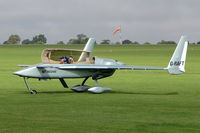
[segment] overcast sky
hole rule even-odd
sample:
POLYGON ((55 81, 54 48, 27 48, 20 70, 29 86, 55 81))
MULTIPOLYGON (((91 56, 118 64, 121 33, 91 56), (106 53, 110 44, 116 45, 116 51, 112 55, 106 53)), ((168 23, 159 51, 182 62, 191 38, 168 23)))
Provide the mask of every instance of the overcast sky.
POLYGON ((32 39, 33 36, 41 33, 46 35, 48 39, 48 43, 55 43, 62 40, 62 41, 66 42, 71 38, 75 38, 77 34, 82 33, 90 37, 94 37, 99 42, 104 39, 110 39, 112 42, 119 41, 119 35, 112 36, 112 31, 121 25, 122 33, 122 39, 128 39, 132 41, 137 41, 142 43, 146 41, 154 43, 161 40, 173 40, 177 42, 181 35, 187 35, 191 43, 192 42, 200 41, 200 0, 0 0, 0 44, 7 40, 9 35, 14 34, 18 34, 22 39, 32 39))

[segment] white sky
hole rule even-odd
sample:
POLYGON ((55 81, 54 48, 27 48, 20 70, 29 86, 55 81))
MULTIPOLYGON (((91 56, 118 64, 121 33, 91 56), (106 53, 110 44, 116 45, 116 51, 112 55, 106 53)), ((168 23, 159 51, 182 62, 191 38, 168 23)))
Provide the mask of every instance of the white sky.
POLYGON ((62 40, 62 41, 66 42, 71 38, 75 38, 77 34, 82 33, 90 37, 94 37, 99 42, 104 39, 109 39, 113 42, 119 41, 119 35, 113 36, 112 33, 114 29, 121 25, 122 29, 122 39, 128 39, 132 41, 137 41, 141 43, 148 41, 154 43, 155 43, 161 40, 172 40, 177 42, 181 35, 187 35, 191 43, 194 42, 200 41, 200 0, 0 0, 0 44, 7 40, 9 35, 14 34, 18 34, 22 39, 30 39, 34 36, 41 33, 46 35, 49 44, 55 43, 62 40))

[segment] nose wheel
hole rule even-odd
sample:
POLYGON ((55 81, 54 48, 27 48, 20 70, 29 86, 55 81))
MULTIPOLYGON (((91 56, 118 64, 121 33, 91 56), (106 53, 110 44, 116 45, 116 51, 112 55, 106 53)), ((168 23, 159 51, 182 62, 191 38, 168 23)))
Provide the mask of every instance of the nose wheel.
POLYGON ((36 90, 31 90, 31 88, 29 86, 27 80, 29 79, 26 77, 24 77, 24 80, 29 92, 34 95, 38 93, 37 92, 36 90))
POLYGON ((36 90, 32 90, 30 93, 34 95, 38 93, 37 92, 36 90))

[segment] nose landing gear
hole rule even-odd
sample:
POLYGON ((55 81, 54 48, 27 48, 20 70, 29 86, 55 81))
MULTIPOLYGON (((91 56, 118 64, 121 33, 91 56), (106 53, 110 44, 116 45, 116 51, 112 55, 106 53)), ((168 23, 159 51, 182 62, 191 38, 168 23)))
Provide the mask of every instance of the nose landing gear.
POLYGON ((29 79, 26 77, 24 77, 24 80, 27 87, 30 93, 34 95, 38 93, 37 92, 36 90, 31 90, 31 88, 29 86, 27 80, 29 79))

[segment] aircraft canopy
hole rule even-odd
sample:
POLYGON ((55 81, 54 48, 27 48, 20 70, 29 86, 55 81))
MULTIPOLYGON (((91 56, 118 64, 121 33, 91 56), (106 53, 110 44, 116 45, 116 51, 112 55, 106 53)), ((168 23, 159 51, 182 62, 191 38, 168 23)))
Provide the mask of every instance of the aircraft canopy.
POLYGON ((44 49, 41 56, 42 62, 44 63, 59 64, 60 62, 60 58, 63 56, 65 56, 69 58, 69 56, 72 56, 74 61, 73 65, 74 64, 86 64, 90 63, 89 57, 89 53, 91 52, 80 50, 64 49, 44 49), (86 59, 80 62, 80 60, 78 63, 79 58, 82 53, 86 53, 86 59))

